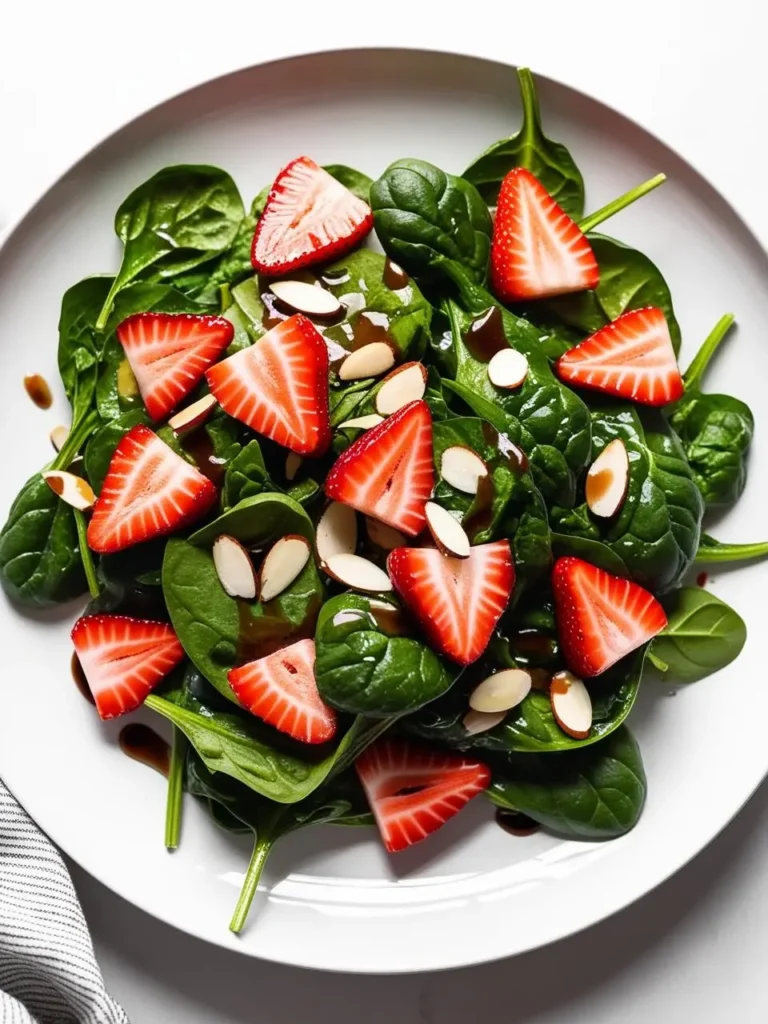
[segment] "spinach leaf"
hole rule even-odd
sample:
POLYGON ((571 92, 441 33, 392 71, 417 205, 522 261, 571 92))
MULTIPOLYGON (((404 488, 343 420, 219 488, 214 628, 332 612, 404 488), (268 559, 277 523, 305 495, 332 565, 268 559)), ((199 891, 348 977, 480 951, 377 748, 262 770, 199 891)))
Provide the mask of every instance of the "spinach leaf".
POLYGON ((318 619, 315 637, 316 653, 315 676, 319 692, 325 702, 341 710, 376 718, 400 715, 417 709, 445 692, 453 682, 453 675, 430 648, 413 638, 388 634, 372 615, 366 598, 355 594, 344 594, 332 599, 323 606, 318 619))
POLYGON ((198 530, 189 538, 191 543, 198 546, 209 546, 221 533, 228 533, 247 547, 263 549, 275 540, 289 533, 300 534, 312 542, 314 538, 314 529, 311 521, 301 506, 287 496, 269 492, 243 499, 216 519, 198 530))
POLYGON ((506 434, 477 418, 453 417, 433 423, 433 441, 434 461, 439 473, 444 450, 455 445, 469 447, 483 459, 489 471, 487 483, 474 498, 458 491, 440 477, 435 492, 435 500, 448 509, 462 514, 462 523, 474 543, 485 543, 502 537, 511 540, 516 572, 516 597, 522 584, 531 585, 551 564, 550 536, 546 507, 529 471, 508 454, 511 447, 506 434))
POLYGON ((702 393, 700 383, 712 357, 733 323, 734 317, 729 314, 720 319, 704 343, 684 376, 686 388, 684 396, 666 410, 670 425, 681 441, 696 482, 708 508, 731 504, 739 498, 746 484, 748 450, 754 433, 754 419, 750 409, 744 402, 727 395, 702 393))
POLYGON ((370 204, 370 190, 373 183, 372 179, 362 172, 341 164, 333 164, 331 165, 324 165, 324 169, 356 196, 365 202, 370 204))
MULTIPOLYGON (((568 555, 580 558, 614 575, 625 578, 630 578, 631 574, 621 557, 609 546, 600 540, 577 534, 558 533, 553 531, 551 537, 553 551, 557 558, 568 555)), ((587 533, 591 532, 593 523, 587 521, 589 511, 585 505, 571 511, 572 516, 580 515, 583 519, 579 529, 587 533)))
POLYGON ((620 403, 594 407, 592 415, 592 434, 595 457, 614 438, 622 438, 629 457, 630 477, 626 498, 618 514, 609 521, 593 516, 585 503, 574 509, 551 508, 551 523, 555 533, 600 542, 612 550, 634 580, 656 592, 667 590, 676 585, 693 562, 699 542, 703 503, 677 438, 662 429, 645 431, 635 410, 620 403))
POLYGON ((115 297, 125 286, 149 269, 160 279, 172 278, 197 266, 229 248, 234 240, 244 215, 242 200, 230 176, 218 168, 201 165, 179 165, 164 168, 133 191, 119 207, 115 219, 115 231, 125 247, 121 267, 109 291, 96 324, 97 330, 103 331, 107 324, 115 297))
POLYGON ((768 553, 768 542, 757 542, 738 544, 731 544, 718 541, 710 535, 702 534, 699 548, 694 562, 699 563, 735 562, 765 557, 768 553))
POLYGON ((90 277, 69 288, 63 296, 59 321, 58 366, 65 392, 73 408, 73 421, 78 419, 91 405, 105 340, 96 330, 95 324, 113 279, 109 277, 90 277))
MULTIPOLYGON (((459 268, 446 262, 445 268, 461 282, 460 291, 471 317, 452 302, 447 305, 451 326, 451 345, 456 367, 456 386, 444 379, 444 386, 458 394, 479 415, 486 419, 488 406, 494 406, 504 414, 505 431, 513 442, 523 449, 529 458, 534 481, 546 501, 566 505, 574 503, 576 489, 576 476, 586 467, 591 451, 591 423, 588 409, 581 398, 560 383, 554 375, 548 360, 540 348, 538 328, 498 306, 490 293, 469 281, 459 268), (496 318, 498 329, 508 344, 527 355, 529 367, 527 376, 521 387, 513 391, 497 389, 489 380, 486 363, 472 355, 466 340, 468 333, 484 314, 496 318)), ((501 422, 488 419, 498 430, 501 422)))
POLYGON ((222 495, 224 512, 232 508, 242 500, 261 494, 265 490, 274 491, 275 486, 271 481, 262 454, 259 442, 255 438, 238 451, 227 467, 222 495))
POLYGON ((574 739, 563 732, 554 719, 548 693, 532 690, 521 703, 510 711, 504 721, 494 728, 478 734, 469 735, 463 725, 463 718, 467 711, 469 694, 478 681, 472 672, 443 697, 422 709, 401 724, 405 731, 422 739, 462 750, 488 750, 503 753, 546 753, 576 749, 592 745, 617 729, 627 717, 635 701, 643 672, 645 649, 624 659, 600 676, 588 682, 593 709, 593 725, 589 736, 582 740, 574 739))
POLYGON ((745 623, 737 613, 713 594, 698 587, 682 587, 663 596, 661 600, 668 617, 668 625, 650 644, 649 659, 660 671, 664 679, 687 683, 699 680, 731 663, 741 652, 747 636, 745 623))
POLYGON ((670 290, 665 280, 654 263, 642 253, 614 239, 595 233, 589 233, 589 241, 600 269, 600 283, 596 289, 562 296, 534 304, 526 313, 536 323, 543 325, 562 324, 586 336, 593 333, 626 311, 652 305, 661 308, 665 315, 675 351, 679 351, 681 340, 680 328, 674 312, 670 290))
POLYGON ((556 834, 567 838, 591 840, 615 838, 631 830, 638 821, 645 801, 647 785, 639 748, 629 729, 623 725, 606 739, 586 750, 543 756, 531 755, 515 757, 495 768, 488 796, 499 807, 522 812, 556 834))
POLYGON ((528 68, 519 68, 517 72, 522 103, 523 125, 517 134, 496 143, 479 156, 463 173, 463 178, 474 184, 489 206, 496 203, 501 182, 509 171, 515 167, 525 167, 537 178, 556 201, 573 219, 578 220, 584 212, 584 185, 582 175, 566 147, 547 138, 542 131, 538 100, 533 76, 528 68))
POLYGON ((492 223, 487 207, 474 185, 464 179, 448 174, 431 164, 421 160, 401 159, 390 165, 371 187, 370 195, 375 221, 376 232, 385 251, 408 271, 424 273, 434 269, 443 258, 458 262, 477 282, 485 280, 490 250, 492 223))

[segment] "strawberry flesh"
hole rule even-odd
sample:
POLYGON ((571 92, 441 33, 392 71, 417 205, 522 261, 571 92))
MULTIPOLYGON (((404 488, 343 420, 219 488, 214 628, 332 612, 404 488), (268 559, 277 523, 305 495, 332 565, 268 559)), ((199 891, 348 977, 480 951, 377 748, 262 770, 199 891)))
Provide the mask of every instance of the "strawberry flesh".
POLYGON ((668 624, 665 612, 654 596, 632 581, 614 576, 578 558, 567 556, 559 559, 554 565, 552 578, 559 638, 566 662, 574 673, 583 678, 597 676, 659 633, 668 624))
POLYGON ((80 664, 94 698, 98 713, 102 719, 111 719, 137 708, 159 682, 184 658, 184 651, 172 627, 165 623, 134 619, 123 615, 99 614, 82 616, 76 623, 71 635, 80 664))
POLYGON ((655 306, 625 313, 561 356, 556 365, 560 379, 573 384, 650 406, 662 406, 683 396, 684 384, 677 362, 667 322, 662 310, 655 306))
POLYGON ((526 168, 516 167, 507 174, 500 188, 492 238, 490 273, 492 291, 502 301, 511 303, 554 296, 596 287, 599 282, 599 268, 588 240, 577 225, 556 202, 536 178, 526 168))
POLYGON ((488 787, 492 775, 485 765, 461 756, 420 747, 400 739, 386 738, 372 745, 357 759, 355 766, 375 818, 385 846, 389 853, 398 852, 424 839, 458 813, 470 799, 488 787))
POLYGON ((422 626, 433 647, 460 664, 467 665, 477 660, 486 648, 497 623, 507 606, 513 590, 515 578, 511 548, 507 539, 472 547, 469 558, 461 559, 448 556, 433 548, 397 548, 388 555, 387 568, 394 588, 422 626))
POLYGON ((373 225, 373 213, 369 206, 308 157, 302 156, 294 160, 281 170, 274 182, 254 235, 251 254, 252 264, 259 273, 272 276, 339 257, 350 251, 369 233, 373 225))
POLYGON ((88 546, 94 551, 103 554, 116 552, 153 538, 174 532, 205 514, 216 500, 217 490, 199 470, 185 461, 145 425, 137 425, 122 438, 113 455, 87 531, 88 546))
POLYGON ((426 522, 425 506, 431 495, 434 484, 434 471, 432 441, 432 422, 429 408, 424 400, 416 400, 404 406, 375 427, 367 431, 342 453, 330 471, 325 484, 325 493, 331 499, 346 504, 411 536, 415 536, 423 529, 426 522))
POLYGON ((234 334, 233 324, 220 317, 201 315, 156 313, 136 313, 120 323, 116 332, 131 367, 148 413, 155 421, 163 419, 196 387, 206 371, 219 357, 232 341, 234 334))
POLYGON ((277 729, 290 735, 295 739, 310 744, 324 743, 335 735, 337 726, 336 712, 321 700, 314 677, 315 646, 312 639, 304 639, 269 655, 230 670, 227 676, 230 686, 241 704, 249 711, 277 729))
POLYGON ((252 346, 238 352, 209 369, 206 378, 213 394, 226 412, 277 443, 303 456, 319 456, 327 449, 331 438, 329 411, 328 378, 329 365, 327 347, 322 337, 309 319, 301 314, 295 314, 274 327, 252 346))

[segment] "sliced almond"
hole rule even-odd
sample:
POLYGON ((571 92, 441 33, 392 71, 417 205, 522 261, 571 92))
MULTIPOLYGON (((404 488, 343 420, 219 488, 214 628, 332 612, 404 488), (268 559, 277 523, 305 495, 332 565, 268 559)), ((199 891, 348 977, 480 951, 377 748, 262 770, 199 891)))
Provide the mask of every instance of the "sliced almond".
POLYGON ((175 414, 168 421, 168 425, 176 435, 187 433, 201 425, 210 415, 217 404, 217 400, 212 394, 208 394, 175 414))
POLYGON ((77 509, 83 511, 92 507, 97 499, 93 490, 88 482, 82 478, 70 472, 64 471, 47 471, 42 473, 43 478, 54 493, 68 504, 77 509))
POLYGON ((127 358, 121 361, 118 367, 117 374, 117 387, 118 395, 123 398, 133 398, 139 396, 139 387, 131 366, 127 358))
POLYGON ((430 501, 426 503, 425 510, 427 525, 436 544, 443 554, 460 558, 468 558, 470 554, 470 541, 459 521, 447 510, 438 504, 430 501))
POLYGON ((337 314, 341 311, 342 306, 338 299, 329 291, 321 287, 306 282, 295 280, 285 280, 270 283, 269 288, 279 301, 297 312, 310 316, 327 317, 337 314))
POLYGON ((354 554, 357 544, 357 515, 353 508, 340 502, 331 502, 321 516, 317 526, 315 543, 317 554, 322 565, 335 555, 342 554, 354 554))
POLYGON ((528 372, 528 359, 524 354, 512 348, 506 348, 494 353, 487 366, 487 372, 491 383, 500 388, 511 389, 519 387, 526 379, 528 372))
POLYGON ((506 716, 506 712, 497 712, 491 713, 483 712, 472 709, 463 717, 463 724, 465 729, 469 735, 475 735, 489 730, 494 728, 502 722, 506 716))
POLYGON ((249 554, 239 541, 232 536, 222 534, 213 542, 212 553, 215 569, 220 582, 226 593, 231 597, 252 600, 256 597, 257 577, 249 554))
POLYGON ((375 413, 344 421, 338 427, 338 429, 354 428, 366 430, 376 426, 383 421, 384 417, 375 413))
POLYGON ((350 380, 376 377, 388 371, 395 364, 395 353, 392 347, 386 342, 373 342, 350 353, 338 369, 338 375, 341 380, 350 380))
POLYGON ((50 433, 49 437, 54 449, 58 452, 61 450, 69 435, 69 428, 63 425, 60 425, 53 428, 50 433))
POLYGON ((629 480, 629 463, 627 451, 623 441, 617 438, 609 443, 591 465, 587 475, 585 488, 587 505, 592 513, 600 517, 611 517, 620 509, 626 497, 629 480))
POLYGON ((396 369, 386 377, 376 395, 375 404, 377 411, 384 416, 391 415, 399 409, 413 401, 422 399, 426 391, 427 373, 426 368, 420 362, 409 362, 396 369))
POLYGON ((488 471, 485 463, 476 452, 465 446, 452 446, 444 450, 441 460, 440 473, 445 481, 458 490, 473 495, 477 493, 480 479, 487 476, 488 471))
POLYGON ((285 476, 288 481, 293 481, 303 462, 303 457, 292 451, 287 454, 285 464, 285 476))
POLYGON ((358 555, 346 553, 342 553, 332 556, 322 566, 328 574, 338 582, 355 589, 367 592, 386 592, 392 590, 392 585, 388 575, 371 561, 358 555))
POLYGON ((300 535, 285 535, 274 544, 263 561, 260 572, 259 601, 266 602, 272 600, 286 589, 299 575, 307 564, 311 554, 310 545, 306 538, 300 535))
POLYGON ((395 528, 378 520, 372 518, 366 517, 365 523, 367 536, 371 542, 384 550, 389 551, 399 547, 403 547, 408 544, 408 540, 405 535, 395 528))
POLYGON ((589 734, 592 723, 592 707, 590 695, 584 683, 568 671, 562 671, 553 675, 549 690, 551 707, 555 719, 560 728, 568 735, 576 739, 585 739, 589 734))
POLYGON ((530 691, 532 682, 530 674, 522 669, 513 668, 500 671, 486 678, 472 692, 469 699, 470 707, 476 711, 487 713, 505 712, 521 703, 530 691))

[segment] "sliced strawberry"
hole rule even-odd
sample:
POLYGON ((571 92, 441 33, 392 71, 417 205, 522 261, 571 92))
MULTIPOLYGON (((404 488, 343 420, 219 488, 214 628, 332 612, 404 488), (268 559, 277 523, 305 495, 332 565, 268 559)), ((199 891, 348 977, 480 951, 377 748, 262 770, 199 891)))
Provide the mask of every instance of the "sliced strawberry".
POLYGON ((675 355, 669 330, 663 311, 655 306, 625 313, 561 356, 556 365, 559 376, 570 383, 651 406, 660 406, 679 399, 685 390, 675 355))
POLYGON ((568 556, 557 559, 552 575, 559 638, 566 661, 573 672, 582 677, 595 677, 659 633, 668 624, 662 605, 647 591, 631 581, 614 576, 578 558, 568 556))
POLYGON ((404 406, 381 423, 367 431, 342 453, 330 471, 325 484, 325 493, 330 498, 348 505, 411 536, 418 534, 426 523, 425 506, 432 493, 434 482, 431 414, 425 401, 417 400, 404 406))
POLYGON ((212 365, 232 341, 234 334, 233 324, 223 318, 204 315, 156 313, 149 312, 132 315, 119 324, 116 333, 131 367, 149 415, 155 420, 163 419, 192 391, 202 378, 206 369, 212 365))
POLYGON ((506 540, 471 547, 470 556, 466 559, 450 557, 433 548, 397 548, 388 555, 387 569, 394 587, 410 610, 419 621, 432 645, 458 663, 466 665, 477 660, 486 648, 494 628, 508 603, 514 587, 515 576, 510 543, 506 540))
POLYGON ((388 853, 397 852, 424 839, 458 813, 470 799, 488 787, 492 774, 484 764, 456 755, 417 746, 400 739, 385 738, 368 747, 355 763, 356 768, 388 853))
POLYGON ((122 615, 98 614, 83 616, 76 622, 71 634, 78 658, 94 698, 98 713, 102 719, 110 719, 133 710, 140 705, 157 684, 184 658, 184 651, 172 627, 165 623, 135 619, 122 615))
POLYGON ((527 169, 519 167, 510 171, 503 180, 499 194, 492 239, 490 274, 492 290, 501 301, 514 302, 549 297, 596 287, 599 282, 599 268, 588 240, 577 225, 555 201, 542 185, 527 169))
POLYGON ((294 159, 280 172, 274 182, 254 235, 251 253, 252 264, 260 274, 275 275, 335 258, 348 252, 369 233, 373 225, 373 214, 369 206, 307 156, 294 159))
POLYGON ((252 346, 238 352, 209 369, 206 378, 213 394, 227 413, 283 446, 301 455, 322 455, 331 440, 328 389, 328 352, 324 340, 310 320, 301 314, 295 314, 274 327, 252 346))
POLYGON ((316 744, 325 742, 334 736, 337 726, 336 712, 324 703, 319 695, 314 675, 315 647, 313 639, 305 639, 269 655, 230 670, 227 676, 230 686, 240 702, 250 712, 281 731, 302 742, 316 744))
POLYGON ((113 455, 87 531, 88 545, 92 550, 102 554, 116 552, 157 536, 165 535, 179 529, 207 512, 217 497, 216 488, 200 471, 180 457, 151 430, 143 425, 137 425, 122 438, 113 455))

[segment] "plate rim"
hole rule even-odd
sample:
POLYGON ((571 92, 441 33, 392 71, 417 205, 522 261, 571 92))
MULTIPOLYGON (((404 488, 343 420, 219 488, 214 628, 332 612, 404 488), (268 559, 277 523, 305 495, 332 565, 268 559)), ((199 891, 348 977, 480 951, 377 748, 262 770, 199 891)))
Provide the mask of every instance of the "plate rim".
MULTIPOLYGON (((164 916, 144 899, 126 896, 105 879, 102 872, 86 867, 35 820, 11 788, 7 787, 33 821, 51 840, 59 851, 112 892, 157 920, 177 931, 232 952, 278 964, 328 972, 369 975, 404 975, 477 966, 530 952, 579 933, 623 911, 676 875, 704 851, 731 823, 749 801, 768 775, 768 747, 762 772, 727 818, 716 825, 714 830, 706 829, 706 838, 693 851, 685 850, 674 858, 674 867, 666 866, 650 884, 644 882, 640 891, 610 910, 598 909, 574 924, 569 921, 555 934, 538 940, 522 949, 503 949, 491 956, 464 957, 434 966, 362 967, 355 965, 331 966, 308 963, 296 957, 274 956, 245 944, 233 946, 226 931, 219 937, 192 926, 178 924, 164 916)), ((376 52, 396 60, 398 54, 407 53, 465 60, 512 70, 526 65, 465 50, 425 45, 384 46, 357 43, 346 45, 328 45, 237 66, 223 73, 188 84, 143 107, 97 139, 44 186, 41 191, 16 214, 0 233, 0 261, 23 232, 26 224, 44 205, 65 179, 126 130, 162 108, 208 87, 260 69, 325 56, 376 52)), ((575 84, 549 72, 536 72, 537 77, 587 99, 605 111, 616 114, 666 148, 725 204, 729 213, 758 248, 763 257, 768 258, 768 249, 730 197, 696 164, 645 122, 575 84)))

